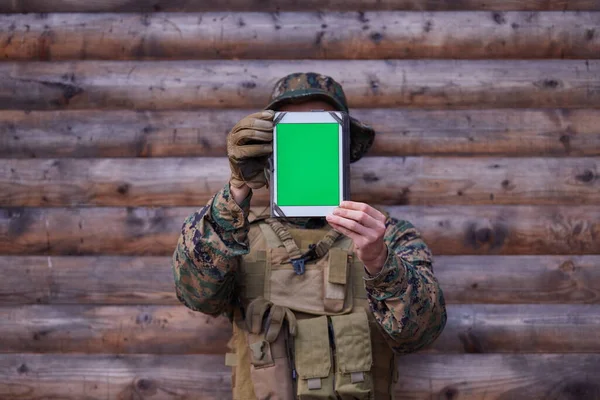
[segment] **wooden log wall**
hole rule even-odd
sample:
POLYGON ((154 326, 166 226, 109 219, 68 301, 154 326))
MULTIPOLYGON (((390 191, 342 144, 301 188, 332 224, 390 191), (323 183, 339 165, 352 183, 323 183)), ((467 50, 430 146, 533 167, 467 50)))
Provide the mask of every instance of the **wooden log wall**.
MULTIPOLYGON (((16 0, 0 2, 0 180, 0 399, 229 399, 231 380, 223 357, 231 329, 228 321, 189 311, 175 297, 170 259, 182 221, 226 183, 225 136, 237 120, 264 105, 275 80, 288 73, 302 70, 329 73, 343 84, 355 116, 373 125, 379 134, 369 156, 352 166, 353 199, 376 202, 397 218, 409 220, 420 229, 435 255, 435 270, 448 302, 448 325, 438 341, 425 350, 399 359, 398 399, 600 399, 600 112, 600 0, 222 0, 16 0)), ((255 193, 255 213, 263 209, 269 200, 265 192, 255 193)))

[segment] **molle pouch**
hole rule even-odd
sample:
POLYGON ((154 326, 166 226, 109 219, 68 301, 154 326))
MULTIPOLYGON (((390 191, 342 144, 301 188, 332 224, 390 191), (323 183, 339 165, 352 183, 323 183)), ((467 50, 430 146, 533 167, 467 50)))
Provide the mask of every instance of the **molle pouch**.
POLYGON ((274 342, 270 343, 266 340, 264 334, 255 334, 246 332, 248 344, 250 363, 250 378, 252 382, 257 400, 294 400, 294 395, 292 373, 290 366, 290 361, 287 355, 287 336, 282 330, 274 342))
POLYGON ((349 255, 347 251, 339 248, 330 248, 327 263, 323 274, 324 280, 324 291, 323 295, 325 312, 330 313, 339 313, 343 311, 344 307, 346 292, 346 287, 348 280, 348 261, 349 255))
POLYGON ((373 361, 368 316, 362 311, 348 315, 331 317, 334 335, 336 364, 335 379, 335 391, 341 400, 374 400, 374 393, 373 380, 371 372, 373 361))
POLYGON ((315 261, 306 262, 304 274, 298 275, 289 261, 289 255, 285 248, 270 248, 267 254, 268 261, 265 273, 264 290, 264 297, 275 304, 286 307, 292 310, 315 315, 339 315, 349 313, 352 308, 352 287, 348 270, 348 251, 337 248, 333 248, 323 257, 315 261))
POLYGON ((297 335, 295 339, 295 356, 296 368, 298 376, 297 389, 297 395, 299 400, 337 400, 333 386, 332 356, 329 342, 328 325, 328 321, 326 316, 322 316, 315 318, 307 319, 298 321, 298 326, 297 335))

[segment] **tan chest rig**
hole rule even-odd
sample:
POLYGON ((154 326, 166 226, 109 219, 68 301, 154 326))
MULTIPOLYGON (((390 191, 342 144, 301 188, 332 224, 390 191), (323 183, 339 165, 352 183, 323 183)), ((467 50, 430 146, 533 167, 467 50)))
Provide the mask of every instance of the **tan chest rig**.
POLYGON ((233 368, 233 400, 291 400, 296 399, 309 400, 380 400, 393 398, 393 384, 396 380, 395 358, 368 308, 363 280, 363 264, 351 253, 352 241, 328 229, 286 229, 279 221, 269 220, 251 224, 249 233, 250 253, 243 258, 239 277, 244 314, 237 310, 230 345, 232 353, 227 354, 226 363, 233 368))

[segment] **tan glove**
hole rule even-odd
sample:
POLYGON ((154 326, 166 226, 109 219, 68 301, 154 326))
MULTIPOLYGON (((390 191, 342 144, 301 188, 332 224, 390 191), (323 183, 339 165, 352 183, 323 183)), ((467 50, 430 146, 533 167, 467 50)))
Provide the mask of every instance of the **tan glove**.
POLYGON ((253 189, 261 188, 267 184, 267 180, 265 170, 268 165, 268 160, 272 153, 273 125, 274 112, 269 110, 250 115, 242 119, 232 130, 228 135, 227 140, 227 151, 229 159, 231 171, 230 184, 234 187, 238 188, 246 184, 253 189))

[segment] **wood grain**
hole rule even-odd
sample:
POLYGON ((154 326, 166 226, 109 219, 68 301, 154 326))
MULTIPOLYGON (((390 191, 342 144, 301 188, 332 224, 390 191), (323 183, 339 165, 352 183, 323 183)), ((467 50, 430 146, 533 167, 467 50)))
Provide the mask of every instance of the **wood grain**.
POLYGON ((598 332, 600 305, 448 305, 448 321, 443 333, 428 351, 448 353, 598 353, 600 349, 597 338, 598 332))
POLYGON ((131 257, 105 256, 93 257, 77 256, 73 257, 35 256, 28 257, 4 256, 0 258, 0 270, 3 277, 0 281, 0 305, 39 304, 94 304, 117 305, 121 304, 136 305, 180 305, 175 294, 170 257, 131 257))
MULTIPOLYGON (((584 158, 433 158, 426 157, 409 158, 378 157, 366 159, 351 166, 351 186, 353 199, 366 202, 376 198, 379 204, 398 205, 479 205, 483 204, 550 205, 565 205, 600 204, 600 157, 584 158)), ((205 203, 227 182, 230 172, 228 161, 223 157, 217 158, 108 159, 57 159, 27 160, 17 159, 0 161, 0 206, 167 206, 189 206, 205 203)), ((269 205, 268 192, 263 189, 253 199, 253 205, 269 205)))
MULTIPOLYGON (((0 267, 3 278, 0 282, 0 305, 45 304, 168 305, 180 305, 174 291, 170 257, 84 256, 1 256, 0 267)), ((435 256, 434 270, 447 302, 451 304, 489 303, 512 304, 528 303, 555 304, 600 304, 600 256, 435 256)))
POLYGON ((600 303, 600 255, 579 257, 555 256, 447 256, 435 257, 434 268, 435 274, 444 292, 447 303, 502 303, 506 304, 533 303, 559 304, 564 303, 600 303))
POLYGON ((364 108, 408 107, 413 108, 531 108, 539 107, 588 108, 600 108, 600 60, 399 60, 328 61, 322 60, 268 61, 208 61, 165 61, 121 62, 99 61, 57 62, 9 62, 0 64, 0 109, 34 110, 99 108, 108 109, 186 110, 202 107, 233 108, 259 108, 266 105, 274 84, 280 78, 290 73, 300 71, 315 71, 332 76, 343 85, 351 107, 364 108))
MULTIPOLYGON (((171 399, 192 398, 202 400, 231 399, 229 368, 224 366, 224 357, 201 355, 114 355, 8 354, 0 356, 0 396, 11 397, 78 399, 132 398, 141 399, 152 398, 171 399)), ((597 399, 600 395, 596 372, 600 367, 600 354, 530 354, 516 355, 500 354, 490 355, 478 354, 456 355, 416 354, 399 358, 399 381, 396 385, 396 398, 426 400, 433 398, 450 399, 510 399, 519 400, 542 399, 567 399, 590 400, 597 399)))
MULTIPOLYGON (((0 352, 71 353, 83 352, 88 353, 217 354, 226 352, 226 346, 231 334, 231 325, 225 317, 216 319, 190 310, 182 306, 103 306, 69 305, 45 306, 0 307, 0 316, 3 322, 0 326, 0 334, 3 339, 0 345, 0 352)), ((460 353, 600 353, 600 343, 597 339, 597 333, 600 326, 600 305, 448 305, 448 322, 441 336, 427 352, 460 353)))
POLYGON ((598 254, 596 243, 600 244, 597 238, 600 237, 600 209, 595 206, 563 207, 545 206, 506 206, 502 207, 494 206, 462 207, 457 206, 437 207, 388 207, 391 216, 410 221, 421 231, 426 242, 431 248, 434 254, 443 255, 455 255, 470 254, 537 255, 598 254))
MULTIPOLYGON (((226 318, 214 318, 191 310, 183 306, 114 306, 72 305, 50 306, 32 305, 34 306, 0 307, 1 324, 0 333, 3 339, 0 348, 0 352, 70 353, 74 352, 95 353, 114 353, 189 354, 197 353, 210 354, 220 354, 226 352, 228 340, 231 336, 231 325, 226 318)), ((171 278, 170 283, 175 291, 171 278)))
POLYGON ((224 365, 224 357, 220 355, 120 355, 52 354, 46 355, 24 354, 0 355, 0 398, 34 398, 87 399, 91 400, 108 399, 186 399, 219 400, 231 398, 230 368, 224 365))
POLYGON ((439 399, 504 399, 519 400, 542 399, 581 399, 592 400, 600 397, 600 388, 596 376, 600 355, 594 354, 566 355, 531 355, 527 354, 511 355, 429 355, 418 354, 400 358, 399 364, 399 380, 396 386, 397 398, 422 400, 439 399))
MULTIPOLYGON (((436 255, 580 255, 600 253, 600 210, 595 206, 436 206, 401 206, 387 208, 391 216, 410 221, 421 231, 426 242, 436 255)), ((196 209, 192 208, 4 208, 0 209, 0 254, 11 255, 91 255, 95 254, 118 255, 171 255, 175 247, 182 223, 196 209)))
MULTIPOLYGON (((600 156, 600 109, 556 109, 534 110, 524 109, 472 110, 357 109, 352 111, 352 115, 373 126, 378 134, 369 155, 377 156, 419 156, 424 155, 447 156, 478 156, 483 155, 506 156, 600 156)), ((145 157, 222 156, 226 154, 225 143, 226 135, 236 122, 248 114, 248 110, 152 111, 139 112, 124 110, 108 111, 94 110, 69 110, 65 111, 0 111, 0 130, 7 134, 0 136, 0 158, 105 157, 145 157)))
POLYGON ((518 12, 452 12, 418 13, 389 12, 343 13, 286 12, 275 15, 268 13, 138 14, 52 14, 42 17, 38 14, 0 16, 0 58, 4 60, 30 60, 49 61, 95 59, 109 60, 246 59, 370 59, 425 58, 481 59, 500 58, 600 58, 600 14, 591 12, 542 13, 518 12))
POLYGON ((600 3, 596 0, 465 0, 458 1, 446 0, 308 0, 301 3, 290 0, 225 0, 218 2, 209 2, 201 0, 54 0, 50 3, 44 0, 11 0, 13 1, 0 3, 0 13, 11 13, 38 12, 44 13, 59 12, 148 12, 168 11, 187 12, 210 11, 271 11, 276 13, 280 11, 328 10, 341 11, 374 10, 412 10, 417 11, 430 10, 434 11, 447 10, 520 10, 546 11, 583 10, 600 10, 600 3))

